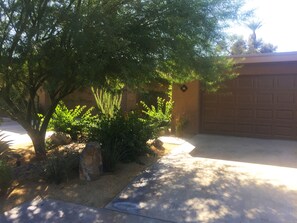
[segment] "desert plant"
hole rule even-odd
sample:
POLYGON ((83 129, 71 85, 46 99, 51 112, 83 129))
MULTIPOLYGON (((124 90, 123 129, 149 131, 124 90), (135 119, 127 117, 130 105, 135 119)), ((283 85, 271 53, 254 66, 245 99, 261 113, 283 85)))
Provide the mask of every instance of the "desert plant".
POLYGON ((93 123, 97 121, 98 117, 97 115, 92 115, 92 111, 95 107, 92 107, 87 110, 86 111, 86 106, 82 106, 78 105, 73 109, 68 109, 66 105, 62 102, 60 102, 56 108, 56 109, 49 123, 49 129, 52 129, 57 132, 62 132, 70 134, 71 138, 75 140, 79 137, 77 136, 83 136, 88 133, 88 129, 93 123))
POLYGON ((93 94, 98 108, 101 115, 111 118, 115 116, 120 109, 121 107, 122 95, 118 93, 112 93, 105 89, 95 89, 93 86, 91 89, 93 94))
POLYGON ((149 106, 142 101, 140 102, 143 107, 142 113, 143 112, 146 116, 147 117, 143 119, 147 121, 155 128, 160 129, 166 129, 170 128, 171 120, 172 116, 173 102, 171 99, 167 101, 164 99, 158 96, 157 101, 157 106, 153 105, 149 106))
POLYGON ((67 181, 73 178, 78 176, 79 164, 79 153, 78 151, 70 150, 62 150, 64 151, 57 152, 50 155, 47 160, 44 167, 44 176, 46 181, 50 183, 60 184, 64 181, 67 181))
POLYGON ((5 135, 5 133, 0 130, 0 159, 1 157, 6 150, 10 148, 9 147, 10 141, 5 139, 8 137, 5 135))
POLYGON ((91 140, 98 141, 102 144, 101 151, 102 149, 103 165, 104 171, 113 171, 116 165, 119 161, 128 162, 135 161, 141 155, 146 153, 150 151, 146 143, 148 139, 153 138, 153 131, 150 125, 145 122, 141 121, 134 113, 132 113, 125 116, 120 114, 118 114, 112 118, 106 118, 101 121, 97 128, 94 128, 91 135, 91 140))
POLYGON ((7 190, 11 184, 12 180, 12 172, 11 168, 7 163, 2 160, 0 160, 0 195, 3 194, 5 194, 7 190))

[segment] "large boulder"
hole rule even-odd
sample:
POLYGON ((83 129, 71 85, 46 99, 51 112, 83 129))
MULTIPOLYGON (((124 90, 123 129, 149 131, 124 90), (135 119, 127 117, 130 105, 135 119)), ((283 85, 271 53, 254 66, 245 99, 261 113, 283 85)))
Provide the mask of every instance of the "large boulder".
POLYGON ((57 146, 61 145, 65 145, 69 144, 72 140, 70 135, 62 132, 56 132, 52 134, 49 138, 51 143, 57 146))
POLYGON ((95 142, 89 142, 91 143, 87 143, 85 147, 82 151, 80 155, 80 163, 79 167, 80 179, 90 181, 97 180, 103 172, 103 165, 102 161, 101 148, 99 143, 95 142))

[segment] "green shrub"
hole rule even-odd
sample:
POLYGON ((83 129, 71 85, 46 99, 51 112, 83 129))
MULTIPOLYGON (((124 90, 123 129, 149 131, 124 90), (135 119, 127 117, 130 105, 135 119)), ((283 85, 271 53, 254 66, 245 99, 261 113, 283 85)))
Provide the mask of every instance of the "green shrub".
POLYGON ((2 160, 0 160, 0 195, 3 194, 5 194, 7 190, 11 184, 12 180, 12 172, 11 168, 7 163, 2 160))
POLYGON ((132 113, 126 116, 119 114, 112 118, 106 118, 101 121, 97 128, 93 128, 91 136, 91 140, 97 141, 102 144, 101 150, 102 150, 103 165, 104 171, 113 171, 116 165, 119 161, 128 162, 135 161, 141 155, 150 152, 149 148, 146 143, 148 139, 153 138, 153 129, 146 123, 140 120, 135 114, 132 113))
POLYGON ((143 119, 146 121, 153 127, 160 130, 163 129, 169 129, 171 124, 172 112, 173 106, 173 102, 170 98, 169 102, 159 96, 157 99, 157 106, 151 105, 153 106, 149 106, 142 101, 140 102, 143 107, 143 111, 142 112, 147 116, 143 119))
POLYGON ((49 129, 51 129, 57 132, 62 132, 70 134, 71 138, 77 141, 78 137, 85 137, 89 131, 90 126, 92 126, 94 122, 97 122, 98 118, 98 116, 91 113, 94 108, 95 107, 92 107, 87 110, 86 111, 86 106, 82 106, 78 105, 73 109, 68 109, 64 103, 60 102, 56 108, 56 109, 49 124, 49 129))
POLYGON ((113 117, 119 112, 121 107, 122 95, 120 94, 110 92, 105 89, 95 89, 92 87, 91 89, 95 99, 100 115, 105 116, 103 117, 111 118, 113 117))
POLYGON ((74 178, 78 176, 79 168, 79 153, 78 151, 70 150, 62 150, 64 151, 54 153, 49 156, 44 167, 44 176, 46 181, 50 183, 54 183, 59 184, 63 182, 63 181, 67 181, 74 178))

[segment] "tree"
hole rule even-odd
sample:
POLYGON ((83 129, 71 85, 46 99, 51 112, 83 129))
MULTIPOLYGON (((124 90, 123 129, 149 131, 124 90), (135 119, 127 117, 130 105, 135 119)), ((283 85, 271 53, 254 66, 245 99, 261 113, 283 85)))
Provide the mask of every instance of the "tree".
POLYGON ((240 0, 142 0, 30 0, 5 0, 0 2, 0 109, 20 124, 27 131, 33 142, 36 156, 44 158, 46 155, 44 138, 49 121, 59 101, 78 88, 96 83, 104 85, 113 81, 119 81, 131 86, 137 86, 161 79, 178 82, 199 78, 207 87, 213 87, 221 81, 230 77, 232 64, 229 60, 219 57, 220 53, 216 49, 216 44, 226 37, 223 31, 230 20, 238 19, 240 15, 239 10, 244 3, 240 0), (42 89, 50 97, 50 105, 46 108, 41 108, 39 102, 39 93, 42 89), (40 118, 40 112, 44 118, 40 118))
POLYGON ((233 36, 233 43, 230 50, 231 51, 231 55, 252 54, 266 53, 270 53, 274 52, 277 48, 277 47, 270 43, 265 43, 262 39, 258 39, 256 33, 257 30, 262 27, 262 26, 261 22, 253 21, 249 23, 248 22, 247 26, 252 32, 247 41, 244 40, 243 37, 239 36, 233 36))

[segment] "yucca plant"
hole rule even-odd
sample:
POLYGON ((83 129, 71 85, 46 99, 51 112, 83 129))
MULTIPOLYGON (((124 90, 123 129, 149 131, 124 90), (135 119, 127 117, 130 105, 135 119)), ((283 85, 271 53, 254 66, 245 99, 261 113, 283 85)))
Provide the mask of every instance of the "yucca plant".
POLYGON ((104 117, 110 118, 114 117, 120 109, 121 108, 122 94, 112 93, 105 89, 96 89, 93 87, 91 87, 92 92, 94 96, 97 106, 101 115, 106 116, 104 117))

